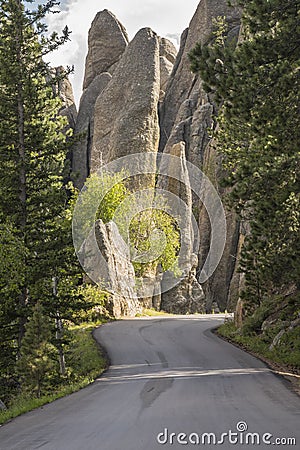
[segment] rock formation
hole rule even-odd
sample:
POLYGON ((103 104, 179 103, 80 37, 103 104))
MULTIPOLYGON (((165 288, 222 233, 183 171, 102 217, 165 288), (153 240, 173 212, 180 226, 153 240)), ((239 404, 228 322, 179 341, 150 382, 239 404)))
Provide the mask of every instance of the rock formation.
POLYGON ((83 89, 87 88, 97 75, 106 72, 113 73, 113 68, 119 60, 125 49, 128 43, 128 38, 126 30, 113 14, 107 10, 105 10, 98 13, 92 23, 88 39, 88 54, 86 59, 85 76, 84 75, 83 89))
MULTIPOLYGON (((161 310, 175 314, 184 314, 205 313, 205 297, 202 289, 196 278, 196 273, 198 262, 197 256, 193 253, 191 260, 192 266, 187 275, 179 284, 162 295, 161 310)), ((165 277, 170 276, 166 272, 165 277)))
POLYGON ((176 58, 177 54, 177 51, 174 45, 170 41, 165 38, 159 38, 160 62, 160 100, 163 100, 170 76, 171 75, 176 58))
POLYGON ((66 77, 66 72, 64 67, 61 66, 51 69, 52 74, 59 80, 56 86, 53 86, 53 91, 54 95, 59 97, 62 101, 63 105, 60 111, 60 115, 67 117, 68 121, 69 127, 74 130, 76 125, 77 117, 77 109, 75 103, 73 92, 73 89, 68 77, 66 77))
MULTIPOLYGON (((186 159, 198 167, 211 179, 222 196, 223 192, 217 185, 221 175, 220 162, 207 131, 208 127, 213 129, 216 125, 213 120, 213 115, 216 111, 212 98, 203 91, 201 79, 191 72, 188 55, 197 42, 205 43, 210 39, 213 28, 213 19, 219 16, 226 16, 229 32, 232 38, 238 37, 239 31, 240 13, 239 9, 229 7, 226 0, 201 0, 189 27, 182 35, 180 49, 167 88, 164 100, 160 108, 160 150, 169 154, 175 143, 182 141, 186 144, 186 159)), ((226 309, 230 301, 229 294, 236 297, 236 291, 231 284, 232 279, 238 287, 239 281, 236 272, 236 259, 240 233, 239 225, 232 213, 227 213, 227 241, 223 257, 216 271, 204 286, 208 311, 214 301, 222 310, 226 309)), ((206 211, 203 205, 194 200, 194 206, 199 209, 199 227, 202 240, 199 255, 199 268, 200 270, 207 256, 210 243, 210 225, 206 211)))
MULTIPOLYGON (((81 141, 74 146, 72 166, 77 186, 81 187, 89 174, 104 164, 126 155, 143 152, 161 152, 179 156, 182 165, 175 170, 184 170, 186 160, 193 163, 207 175, 222 196, 223 192, 219 185, 221 174, 221 162, 206 129, 216 127, 213 117, 216 111, 212 97, 204 92, 201 79, 191 73, 188 54, 198 42, 204 43, 211 39, 214 19, 225 15, 231 39, 237 39, 239 34, 240 10, 229 7, 226 0, 201 0, 188 29, 183 32, 179 53, 167 39, 160 38, 151 30, 147 28, 140 30, 129 44, 126 31, 113 14, 106 10, 97 14, 89 33, 89 45, 83 91, 75 132, 82 134, 81 141)), ((152 303, 174 312, 198 312, 204 310, 204 299, 202 289, 197 280, 196 273, 200 272, 209 251, 211 230, 206 210, 199 200, 191 196, 188 178, 182 191, 182 185, 170 182, 168 188, 182 199, 190 210, 196 211, 201 238, 201 248, 194 250, 191 224, 187 223, 184 229, 185 240, 189 248, 186 257, 189 261, 189 268, 180 284, 161 297, 155 296, 152 303)), ((204 286, 206 309, 210 310, 214 303, 222 310, 237 302, 240 277, 237 271, 237 255, 243 240, 240 226, 234 214, 227 212, 227 241, 223 257, 217 270, 204 286)), ((140 187, 149 187, 149 183, 144 180, 140 187)), ((165 274, 162 283, 166 282, 169 274, 165 274)), ((146 302, 151 307, 151 297, 146 302)), ((120 306, 116 310, 126 310, 120 306)))
POLYGON ((161 101, 165 92, 166 86, 176 58, 177 50, 171 42, 164 38, 159 38, 150 30, 141 30, 125 52, 128 43, 127 32, 114 15, 105 9, 96 15, 89 32, 89 47, 83 86, 84 90, 80 103, 75 132, 78 136, 79 140, 73 149, 72 159, 73 177, 76 186, 81 188, 90 172, 98 167, 99 161, 106 162, 127 153, 133 153, 137 151, 158 151, 159 131, 157 109, 158 94, 161 101), (108 84, 114 71, 114 79, 107 93, 100 95, 108 84), (106 149, 106 144, 110 149, 116 147, 110 156, 106 149), (97 100, 97 111, 94 111, 97 100))
POLYGON ((161 307, 164 311, 184 314, 205 312, 205 303, 203 291, 196 278, 196 271, 198 264, 198 260, 196 243, 192 220, 192 193, 190 184, 189 175, 186 165, 185 145, 182 141, 173 146, 169 155, 176 157, 176 160, 169 162, 167 167, 162 172, 168 175, 158 180, 158 187, 167 191, 174 195, 176 199, 172 205, 172 216, 177 218, 181 235, 181 249, 178 264, 182 273, 180 282, 170 290, 167 289, 169 283, 174 279, 174 275, 168 272, 164 273, 162 281, 162 292, 161 307), (184 209, 182 201, 185 205, 184 209))
POLYGON ((102 279, 106 281, 104 286, 110 294, 109 304, 107 306, 108 311, 115 317, 127 316, 134 317, 137 313, 141 312, 141 305, 136 296, 135 285, 135 276, 134 269, 130 261, 129 250, 118 231, 116 225, 112 222, 105 224, 99 219, 95 225, 95 229, 85 241, 80 251, 80 259, 84 266, 89 268, 88 274, 93 281, 98 282, 101 287, 102 279), (94 245, 93 232, 95 232, 95 238, 97 245, 94 245))
POLYGON ((94 119, 94 108, 97 99, 107 85, 110 80, 115 67, 127 47, 128 41, 127 32, 123 26, 111 12, 104 10, 97 14, 91 26, 89 33, 88 44, 89 44, 83 86, 84 91, 80 101, 78 116, 76 123, 75 132, 78 137, 78 141, 73 149, 72 156, 73 179, 76 186, 81 189, 90 172, 91 164, 91 156, 93 145, 94 119))
POLYGON ((84 91, 81 98, 75 129, 75 133, 78 137, 78 142, 74 145, 72 155, 73 179, 76 186, 80 189, 82 188, 86 179, 90 173, 90 162, 93 144, 94 122, 94 107, 97 99, 111 79, 111 75, 107 71, 96 76, 89 86, 84 91))
POLYGON ((129 154, 144 152, 156 152, 158 148, 159 134, 158 113, 157 109, 160 90, 159 57, 159 42, 156 34, 149 29, 141 29, 127 48, 114 71, 113 77, 107 87, 97 99, 94 112, 94 137, 91 158, 91 166, 95 171, 101 164, 129 154))
MULTIPOLYGON (((168 86, 165 99, 160 111, 160 118, 161 134, 160 149, 163 150, 174 130, 183 120, 182 109, 183 105, 190 107, 186 109, 185 120, 191 119, 193 123, 194 113, 198 112, 201 107, 205 105, 209 108, 210 100, 204 93, 201 87, 201 80, 191 72, 188 54, 195 46, 197 42, 204 43, 210 39, 213 28, 213 20, 219 16, 225 16, 230 29, 235 29, 238 34, 240 12, 235 8, 229 7, 227 0, 201 0, 188 29, 184 31, 182 35, 180 48, 168 86)), ((187 141, 187 157, 190 161, 189 155, 190 145, 189 139, 183 139, 187 141)), ((186 133, 190 138, 196 136, 189 128, 186 133)), ((197 124, 201 127, 202 123, 197 124)), ((195 132, 200 130, 194 129, 195 132)))

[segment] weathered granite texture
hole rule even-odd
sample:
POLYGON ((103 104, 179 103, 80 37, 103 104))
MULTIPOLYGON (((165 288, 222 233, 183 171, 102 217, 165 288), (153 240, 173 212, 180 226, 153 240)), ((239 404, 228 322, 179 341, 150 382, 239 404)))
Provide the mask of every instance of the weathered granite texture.
POLYGON ((129 154, 147 152, 156 152, 158 148, 159 133, 158 114, 157 110, 160 91, 159 58, 159 44, 157 35, 151 30, 146 28, 139 31, 133 40, 128 46, 115 70, 112 78, 107 87, 97 99, 94 112, 94 137, 91 158, 91 164, 92 170, 96 170, 100 165, 129 154))
POLYGON ((109 302, 107 306, 108 311, 115 317, 127 316, 134 317, 137 313, 141 313, 142 309, 141 304, 136 295, 134 269, 130 261, 129 249, 123 240, 114 222, 110 222, 105 225, 100 219, 95 223, 95 228, 84 242, 80 250, 81 260, 84 264, 84 266, 89 268, 89 275, 92 280, 97 283, 109 292, 110 296, 109 302), (93 238, 93 231, 95 234, 95 242, 93 238), (94 245, 96 240, 97 246, 94 245), (104 282, 103 286, 100 284, 104 282))
POLYGON ((105 10, 98 13, 93 21, 89 32, 88 43, 88 52, 86 60, 83 88, 86 89, 97 75, 106 72, 112 73, 113 67, 119 60, 125 50, 128 43, 128 38, 127 33, 124 27, 110 11, 105 10))

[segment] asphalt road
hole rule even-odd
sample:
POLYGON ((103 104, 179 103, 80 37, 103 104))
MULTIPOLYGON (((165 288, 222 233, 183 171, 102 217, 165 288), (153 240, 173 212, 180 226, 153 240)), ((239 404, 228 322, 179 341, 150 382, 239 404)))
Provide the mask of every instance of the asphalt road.
POLYGON ((299 397, 288 389, 287 382, 276 376, 261 362, 212 334, 210 329, 219 324, 222 318, 214 316, 187 317, 126 320, 105 325, 95 332, 96 338, 106 347, 111 359, 111 368, 92 385, 72 395, 19 417, 0 428, 0 450, 155 450, 161 448, 214 448, 219 447, 223 449, 268 448, 267 443, 276 448, 300 448, 300 418, 299 397), (289 445, 283 440, 280 445, 276 445, 276 438, 297 438, 297 445, 289 445), (245 440, 251 444, 244 445, 245 440), (209 436, 204 433, 215 433, 209 436), (262 443, 263 437, 267 444, 262 443))

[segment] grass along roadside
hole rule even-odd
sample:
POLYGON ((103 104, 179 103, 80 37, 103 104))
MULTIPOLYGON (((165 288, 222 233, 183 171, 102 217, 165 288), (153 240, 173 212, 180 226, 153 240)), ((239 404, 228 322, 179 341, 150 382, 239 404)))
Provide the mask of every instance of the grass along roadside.
POLYGON ((135 318, 144 317, 150 317, 167 316, 174 316, 174 314, 172 314, 162 311, 158 311, 154 309, 149 309, 145 308, 141 314, 140 313, 136 314, 135 318))
POLYGON ((91 383, 107 368, 108 362, 105 353, 99 346, 93 337, 92 331, 102 323, 94 323, 92 324, 84 324, 70 328, 70 343, 66 349, 66 355, 68 367, 68 373, 63 383, 52 389, 45 395, 39 398, 30 398, 30 396, 21 395, 17 397, 12 401, 7 410, 0 411, 0 425, 11 419, 63 397, 79 390, 87 386, 91 383))
POLYGON ((213 331, 218 335, 218 336, 246 351, 264 362, 276 373, 283 376, 292 383, 293 388, 300 396, 300 342, 298 334, 299 330, 295 330, 294 332, 287 336, 280 346, 274 347, 270 347, 270 339, 263 334, 259 335, 254 334, 252 335, 243 334, 240 329, 237 328, 232 321, 225 322, 225 323, 213 331))

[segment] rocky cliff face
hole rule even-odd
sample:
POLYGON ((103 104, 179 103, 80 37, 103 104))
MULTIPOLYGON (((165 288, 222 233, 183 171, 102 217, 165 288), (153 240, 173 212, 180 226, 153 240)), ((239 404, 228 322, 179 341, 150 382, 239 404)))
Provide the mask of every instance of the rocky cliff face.
POLYGON ((117 318, 124 316, 134 317, 138 313, 142 312, 141 304, 136 296, 135 285, 135 276, 134 269, 130 261, 130 257, 128 249, 119 232, 116 225, 112 222, 105 225, 100 219, 95 223, 95 239, 97 246, 95 247, 93 239, 88 237, 81 248, 82 260, 85 266, 90 268, 89 276, 95 281, 98 280, 99 284, 104 279, 109 279, 109 288, 110 296, 107 308, 112 315, 117 318))
POLYGON ((66 77, 66 72, 64 67, 60 66, 55 68, 51 69, 51 71, 55 77, 59 80, 56 86, 53 86, 53 94, 61 99, 63 105, 60 111, 60 115, 67 117, 69 126, 73 131, 76 125, 77 117, 77 109, 75 103, 73 92, 73 89, 68 77, 66 77))
POLYGON ((157 108, 160 90, 159 53, 159 43, 157 35, 151 29, 142 29, 137 34, 124 53, 117 66, 111 80, 102 94, 98 96, 94 111, 94 130, 93 145, 91 157, 91 164, 92 170, 96 170, 103 163, 107 163, 115 159, 129 154, 143 152, 156 152, 158 148, 159 134, 158 113, 157 108))
POLYGON ((160 151, 164 150, 170 138, 177 139, 174 136, 178 126, 185 125, 181 132, 187 131, 184 141, 187 141, 187 159, 194 163, 199 162, 199 145, 202 146, 201 138, 206 131, 205 120, 209 126, 212 109, 211 101, 204 93, 201 87, 201 80, 191 72, 188 54, 195 46, 197 42, 204 43, 211 38, 211 34, 213 29, 213 19, 225 15, 230 29, 236 29, 237 34, 239 29, 239 11, 228 6, 227 0, 201 0, 188 29, 184 31, 181 37, 181 43, 180 48, 168 86, 164 102, 160 109, 160 124, 161 130, 160 151), (195 153, 194 158, 191 153, 195 147, 195 153), (193 140, 197 135, 199 139, 193 140), (193 124, 195 129, 192 129, 193 124))
POLYGON ((83 85, 83 93, 81 99, 76 123, 75 132, 79 137, 78 143, 74 146, 72 158, 73 178, 76 186, 82 188, 85 181, 91 170, 91 155, 93 151, 94 125, 94 120, 95 116, 94 112, 95 104, 98 98, 110 81, 115 68, 126 48, 128 44, 128 38, 126 30, 111 12, 105 10, 98 13, 93 21, 89 32, 88 45, 88 54, 86 60, 86 64, 83 85))
POLYGON ((177 54, 177 51, 174 45, 168 40, 164 38, 159 38, 160 60, 160 100, 162 101, 165 95, 165 93, 169 80, 171 74, 173 69, 177 54))
POLYGON ((75 183, 78 188, 82 188, 86 179, 90 173, 91 169, 91 158, 94 133, 94 108, 97 99, 112 78, 110 73, 105 72, 96 76, 90 84, 84 91, 81 98, 75 129, 75 133, 78 137, 78 141, 73 148, 72 156, 73 178, 75 183))
MULTIPOLYGON (((191 73, 188 54, 194 47, 197 42, 205 43, 210 39, 213 26, 213 19, 219 16, 226 16, 229 32, 233 36, 239 37, 240 10, 227 6, 227 0, 201 0, 188 29, 184 31, 181 40, 181 46, 166 90, 166 94, 160 109, 160 151, 170 153, 174 145, 181 141, 185 143, 187 160, 199 167, 211 180, 221 195, 223 194, 222 190, 219 185, 220 175, 220 162, 218 157, 209 137, 207 130, 216 126, 213 120, 213 115, 216 111, 213 99, 203 91, 201 79, 191 73)), ((227 212, 227 239, 223 257, 216 271, 204 286, 207 310, 211 309, 212 305, 217 305, 223 310, 227 308, 231 302, 235 301, 239 284, 239 278, 236 272, 236 259, 240 236, 239 224, 233 214, 227 212)), ((201 239, 201 243, 199 251, 199 271, 203 265, 209 251, 210 241, 210 223, 204 206, 195 199, 194 204, 194 210, 198 211, 197 217, 201 239)))
POLYGON ((189 174, 186 164, 185 143, 179 142, 173 146, 169 154, 177 158, 174 162, 170 162, 164 172, 168 175, 158 180, 158 188, 164 189, 172 194, 185 203, 186 207, 185 214, 182 207, 178 201, 177 211, 172 210, 173 214, 182 216, 179 224, 181 236, 181 247, 183 251, 179 256, 179 266, 182 270, 182 280, 170 290, 164 290, 164 284, 169 282, 173 275, 167 271, 163 274, 162 285, 161 308, 165 311, 173 313, 186 314, 200 313, 205 311, 205 300, 202 288, 196 278, 196 272, 198 265, 198 255, 194 252, 195 248, 194 243, 195 239, 192 221, 192 211, 193 205, 189 174))
MULTIPOLYGON (((168 40, 159 37, 151 30, 146 28, 139 31, 130 44, 125 30, 113 14, 105 10, 97 14, 89 33, 89 50, 87 55, 84 88, 75 129, 83 135, 73 150, 73 174, 78 187, 82 187, 87 176, 103 164, 125 155, 134 153, 159 151, 168 154, 180 153, 183 169, 185 159, 205 172, 222 196, 219 180, 221 173, 219 157, 210 140, 207 129, 216 127, 212 116, 216 111, 213 99, 203 91, 201 79, 191 73, 188 55, 197 42, 205 42, 211 38, 214 17, 226 16, 230 34, 238 37, 240 11, 229 7, 226 0, 201 0, 188 29, 183 32, 179 53, 168 40)), ((194 251, 191 230, 185 235, 190 242, 190 258, 193 264, 182 283, 157 301, 157 297, 153 302, 161 305, 167 310, 177 312, 201 312, 204 308, 204 296, 196 276, 203 265, 210 247, 210 223, 204 206, 186 190, 179 195, 196 215, 201 237, 200 248, 194 251)), ((204 286, 206 310, 216 304, 223 310, 236 302, 240 281, 236 269, 236 256, 242 240, 239 224, 231 213, 227 213, 227 241, 223 257, 217 270, 204 286)), ((178 190, 179 186, 173 185, 174 190, 178 190)))
POLYGON ((177 50, 171 42, 164 38, 160 38, 150 29, 140 30, 129 45, 126 29, 111 12, 104 10, 96 15, 89 32, 89 45, 83 87, 83 93, 81 98, 75 132, 80 137, 78 143, 74 146, 72 158, 73 178, 76 186, 82 188, 85 180, 89 174, 97 169, 101 164, 130 153, 141 152, 157 151, 159 140, 158 101, 163 99, 167 83, 175 61, 177 50))
POLYGON ((86 59, 85 76, 84 75, 83 89, 88 88, 90 84, 95 78, 99 74, 106 72, 112 73, 117 63, 125 50, 128 43, 128 38, 127 33, 124 27, 110 11, 104 10, 96 15, 89 32, 88 43, 88 54, 86 59))

